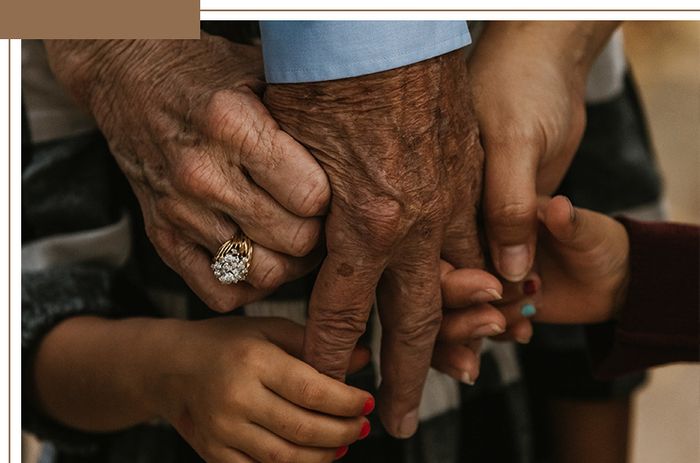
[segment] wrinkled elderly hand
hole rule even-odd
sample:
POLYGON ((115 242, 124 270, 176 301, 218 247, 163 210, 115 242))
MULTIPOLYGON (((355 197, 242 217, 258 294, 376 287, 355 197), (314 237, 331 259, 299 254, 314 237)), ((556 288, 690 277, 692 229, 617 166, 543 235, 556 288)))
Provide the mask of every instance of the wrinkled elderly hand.
POLYGON ((236 44, 203 33, 201 40, 89 41, 48 41, 47 47, 54 72, 71 93, 93 114, 119 165, 129 180, 143 211, 147 233, 161 256, 212 309, 226 311, 261 297, 283 283, 301 276, 318 263, 320 253, 304 258, 315 246, 321 230, 321 220, 313 217, 326 211, 330 191, 326 176, 312 156, 300 145, 278 127, 258 98, 263 88, 261 53, 257 47, 236 44), (246 283, 225 287, 216 280, 210 268, 210 258, 226 240, 237 234, 239 228, 255 242, 254 256, 246 283))
POLYGON ((327 173, 333 194, 325 228, 328 252, 312 292, 305 341, 304 358, 322 372, 337 378, 345 377, 350 353, 365 328, 376 289, 382 328, 382 384, 380 389, 379 414, 389 433, 402 438, 414 434, 418 420, 418 407, 441 317, 439 256, 458 267, 483 265, 476 229, 476 214, 480 193, 483 155, 478 140, 478 132, 471 113, 466 64, 461 50, 398 69, 350 79, 304 84, 268 85, 265 104, 284 130, 308 147, 327 173))
POLYGON ((520 281, 528 274, 533 262, 537 230, 536 209, 536 194, 551 194, 563 179, 582 137, 585 123, 585 87, 588 71, 598 53, 617 24, 602 22, 545 22, 490 22, 479 40, 469 61, 475 108, 486 159, 484 178, 484 207, 487 234, 494 266, 503 277, 511 281, 520 281))

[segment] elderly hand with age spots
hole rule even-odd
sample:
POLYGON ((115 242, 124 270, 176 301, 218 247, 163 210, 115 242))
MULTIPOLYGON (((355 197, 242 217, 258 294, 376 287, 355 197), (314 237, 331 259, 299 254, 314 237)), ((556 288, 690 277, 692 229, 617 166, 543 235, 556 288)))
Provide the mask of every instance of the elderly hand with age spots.
POLYGON ((48 56, 56 77, 91 114, 109 143, 112 154, 129 181, 141 206, 147 234, 164 262, 174 269, 209 307, 222 313, 264 297, 283 283, 299 278, 318 264, 321 254, 315 248, 322 228, 318 216, 326 210, 330 192, 326 175, 308 151, 279 128, 259 99, 265 84, 260 48, 239 44, 203 32, 201 40, 70 40, 46 41, 48 56), (246 281, 224 287, 212 274, 209 261, 223 243, 242 231, 254 242, 255 254, 246 281))
POLYGON ((480 197, 483 157, 478 138, 478 130, 471 111, 466 64, 462 49, 450 53, 392 70, 347 79, 309 83, 268 85, 264 100, 268 108, 283 129, 308 148, 327 173, 333 194, 325 226, 327 253, 311 295, 303 358, 320 371, 340 380, 345 377, 350 353, 364 330, 376 295, 382 326, 381 368, 382 380, 377 408, 387 431, 395 437, 411 437, 418 424, 418 407, 434 344, 442 320, 439 266, 441 257, 456 267, 479 267, 483 264, 476 228, 477 205, 480 197))

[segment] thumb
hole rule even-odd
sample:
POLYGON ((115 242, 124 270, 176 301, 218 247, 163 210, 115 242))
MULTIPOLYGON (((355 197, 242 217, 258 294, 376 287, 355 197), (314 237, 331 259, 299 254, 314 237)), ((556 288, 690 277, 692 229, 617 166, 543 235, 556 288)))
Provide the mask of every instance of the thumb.
POLYGON ((532 265, 537 233, 536 161, 539 156, 534 151, 522 153, 523 148, 499 143, 485 144, 486 156, 484 199, 484 208, 487 234, 493 263, 497 271, 508 281, 520 281, 527 275, 532 265))
POLYGON ((609 234, 610 226, 617 223, 612 219, 596 212, 583 209, 575 208, 566 196, 557 196, 540 205, 546 227, 551 234, 558 242, 572 250, 581 252, 590 251, 606 241, 609 234))

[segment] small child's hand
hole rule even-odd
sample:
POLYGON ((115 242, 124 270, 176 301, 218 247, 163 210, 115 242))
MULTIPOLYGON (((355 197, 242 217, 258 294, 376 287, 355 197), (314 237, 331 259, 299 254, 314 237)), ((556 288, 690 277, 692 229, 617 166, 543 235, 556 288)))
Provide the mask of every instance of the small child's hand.
POLYGON ((444 310, 443 319, 432 359, 432 366, 458 380, 472 385, 479 374, 479 360, 482 338, 502 334, 506 327, 506 321, 501 312, 489 303, 501 299, 502 286, 498 279, 487 272, 477 269, 456 269, 446 262, 441 260, 441 287, 444 310))
MULTIPOLYGON (((194 322, 185 322, 172 328, 172 356, 166 359, 155 390, 160 392, 158 403, 159 415, 168 420, 191 446, 209 463, 230 462, 329 462, 345 454, 348 445, 367 436, 370 422, 364 417, 373 409, 374 400, 368 392, 344 384, 319 373, 313 368, 295 357, 300 354, 303 340, 303 328, 291 321, 275 318, 226 317, 194 322)), ((365 364, 369 358, 369 352, 355 351, 354 364, 365 364)))

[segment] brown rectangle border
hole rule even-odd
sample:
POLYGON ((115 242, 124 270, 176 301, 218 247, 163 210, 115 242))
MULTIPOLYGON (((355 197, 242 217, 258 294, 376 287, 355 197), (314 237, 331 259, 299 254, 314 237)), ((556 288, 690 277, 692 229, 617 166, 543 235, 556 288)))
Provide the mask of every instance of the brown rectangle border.
POLYGON ((110 1, 78 0, 3 0, 0 4, 0 38, 41 39, 126 39, 140 38, 161 39, 176 39, 199 38, 199 0, 130 0, 110 1))

